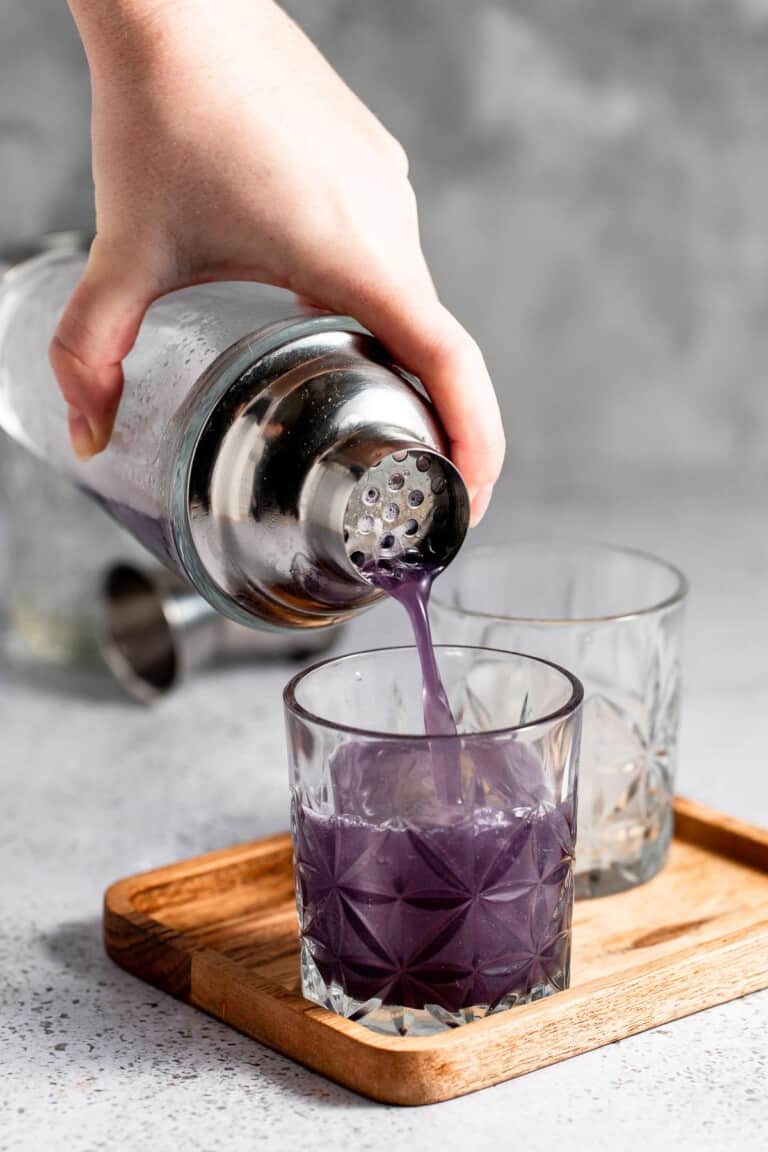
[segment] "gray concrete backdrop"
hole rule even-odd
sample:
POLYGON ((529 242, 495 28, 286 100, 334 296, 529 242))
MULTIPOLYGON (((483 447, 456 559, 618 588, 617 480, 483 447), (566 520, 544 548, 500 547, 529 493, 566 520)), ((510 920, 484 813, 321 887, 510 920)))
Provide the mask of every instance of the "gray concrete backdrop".
MULTIPOLYGON (((510 439, 509 471, 563 483, 587 478, 607 487, 652 473, 751 474, 758 480, 768 472, 768 396, 763 379, 768 333, 768 6, 767 0, 323 0, 289 0, 288 7, 357 91, 406 145, 420 201, 425 245, 444 296, 483 345, 501 395, 510 439)), ((88 141, 88 84, 84 58, 63 0, 0 0, 0 240, 89 221, 91 210, 88 141)))
MULTIPOLYGON (((510 443, 506 482, 479 532, 483 540, 528 533, 606 538, 654 550, 680 564, 692 580, 679 789, 743 819, 765 823, 768 612, 768 400, 764 383, 768 318, 768 0, 287 0, 289 9, 409 150, 428 254, 446 298, 483 344, 503 401, 510 443)), ((279 701, 287 665, 211 671, 150 712, 125 706, 103 687, 87 692, 71 671, 60 679, 0 660, 0 840, 7 863, 0 942, 0 1152, 98 1148, 283 1149, 499 1148, 512 1130, 528 1151, 613 1152, 675 1147, 684 1152, 765 1150, 764 1062, 768 991, 436 1108, 382 1111, 120 973, 102 954, 97 921, 100 896, 110 879, 286 827, 285 752, 279 701)), ((0 0, 0 242, 90 221, 87 73, 65 0, 0 0)), ((392 602, 354 622, 342 643, 350 650, 405 638, 405 619, 392 602)), ((10 499, 0 485, 0 563, 26 554, 1 535, 10 499)), ((49 570, 61 582, 61 555, 49 570)))

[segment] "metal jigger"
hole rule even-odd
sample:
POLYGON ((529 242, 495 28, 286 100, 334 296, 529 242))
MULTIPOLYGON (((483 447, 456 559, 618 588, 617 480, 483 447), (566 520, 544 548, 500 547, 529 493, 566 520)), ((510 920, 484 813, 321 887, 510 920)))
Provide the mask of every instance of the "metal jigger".
POLYGON ((235 623, 220 615, 181 578, 160 567, 141 568, 127 563, 118 563, 107 570, 102 585, 102 620, 98 641, 104 660, 120 685, 135 699, 143 703, 151 703, 170 691, 196 670, 209 664, 284 658, 297 659, 318 654, 330 647, 339 636, 341 628, 311 629, 300 632, 252 629, 235 623))

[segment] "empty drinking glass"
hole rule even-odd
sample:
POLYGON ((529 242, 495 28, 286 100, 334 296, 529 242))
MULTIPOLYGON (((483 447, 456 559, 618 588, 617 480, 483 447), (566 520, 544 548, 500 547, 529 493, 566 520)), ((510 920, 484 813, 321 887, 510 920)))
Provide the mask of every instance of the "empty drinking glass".
POLYGON ((672 808, 681 693, 681 637, 687 580, 674 566, 642 552, 599 544, 537 540, 466 550, 436 585, 432 612, 435 635, 439 640, 529 652, 574 670, 585 687, 579 795, 576 897, 597 896, 628 889, 653 877, 666 862, 672 831, 672 808))
POLYGON ((560 991, 569 981, 575 795, 582 689, 574 676, 550 663, 524 656, 475 648, 438 647, 435 653, 459 734, 424 736, 421 671, 415 648, 386 649, 332 659, 298 675, 286 688, 285 700, 292 793, 292 822, 304 996, 377 1030, 398 1034, 427 1034, 560 991))

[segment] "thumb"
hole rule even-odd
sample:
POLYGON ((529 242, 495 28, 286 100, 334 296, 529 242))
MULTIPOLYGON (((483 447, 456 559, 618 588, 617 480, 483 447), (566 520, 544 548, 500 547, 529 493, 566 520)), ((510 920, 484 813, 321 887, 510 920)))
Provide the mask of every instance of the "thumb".
POLYGON ((68 304, 55 332, 49 351, 50 361, 68 408, 69 432, 75 453, 83 460, 105 448, 110 438, 123 386, 122 360, 132 348, 147 306, 157 293, 151 290, 138 264, 134 261, 119 258, 98 236, 92 247, 86 269, 68 304))

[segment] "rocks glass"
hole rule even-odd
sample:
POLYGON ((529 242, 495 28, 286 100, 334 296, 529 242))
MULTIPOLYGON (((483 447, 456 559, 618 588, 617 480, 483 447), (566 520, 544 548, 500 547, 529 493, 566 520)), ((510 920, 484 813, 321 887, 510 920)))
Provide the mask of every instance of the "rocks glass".
POLYGON ((598 896, 630 888, 656 875, 666 862, 672 831, 672 810, 681 692, 681 634, 688 581, 673 565, 638 551, 598 544, 536 540, 465 551, 437 584, 432 611, 436 639, 528 652, 571 668, 584 684, 583 733, 579 790, 576 897, 598 896))
POLYGON ((304 996, 383 1033, 424 1035, 563 990, 569 982, 575 796, 582 690, 577 679, 557 666, 531 657, 475 648, 439 647, 435 651, 459 735, 427 737, 423 733, 421 672, 415 648, 392 648, 341 657, 317 665, 292 679, 285 692, 292 798, 292 824, 304 996))

